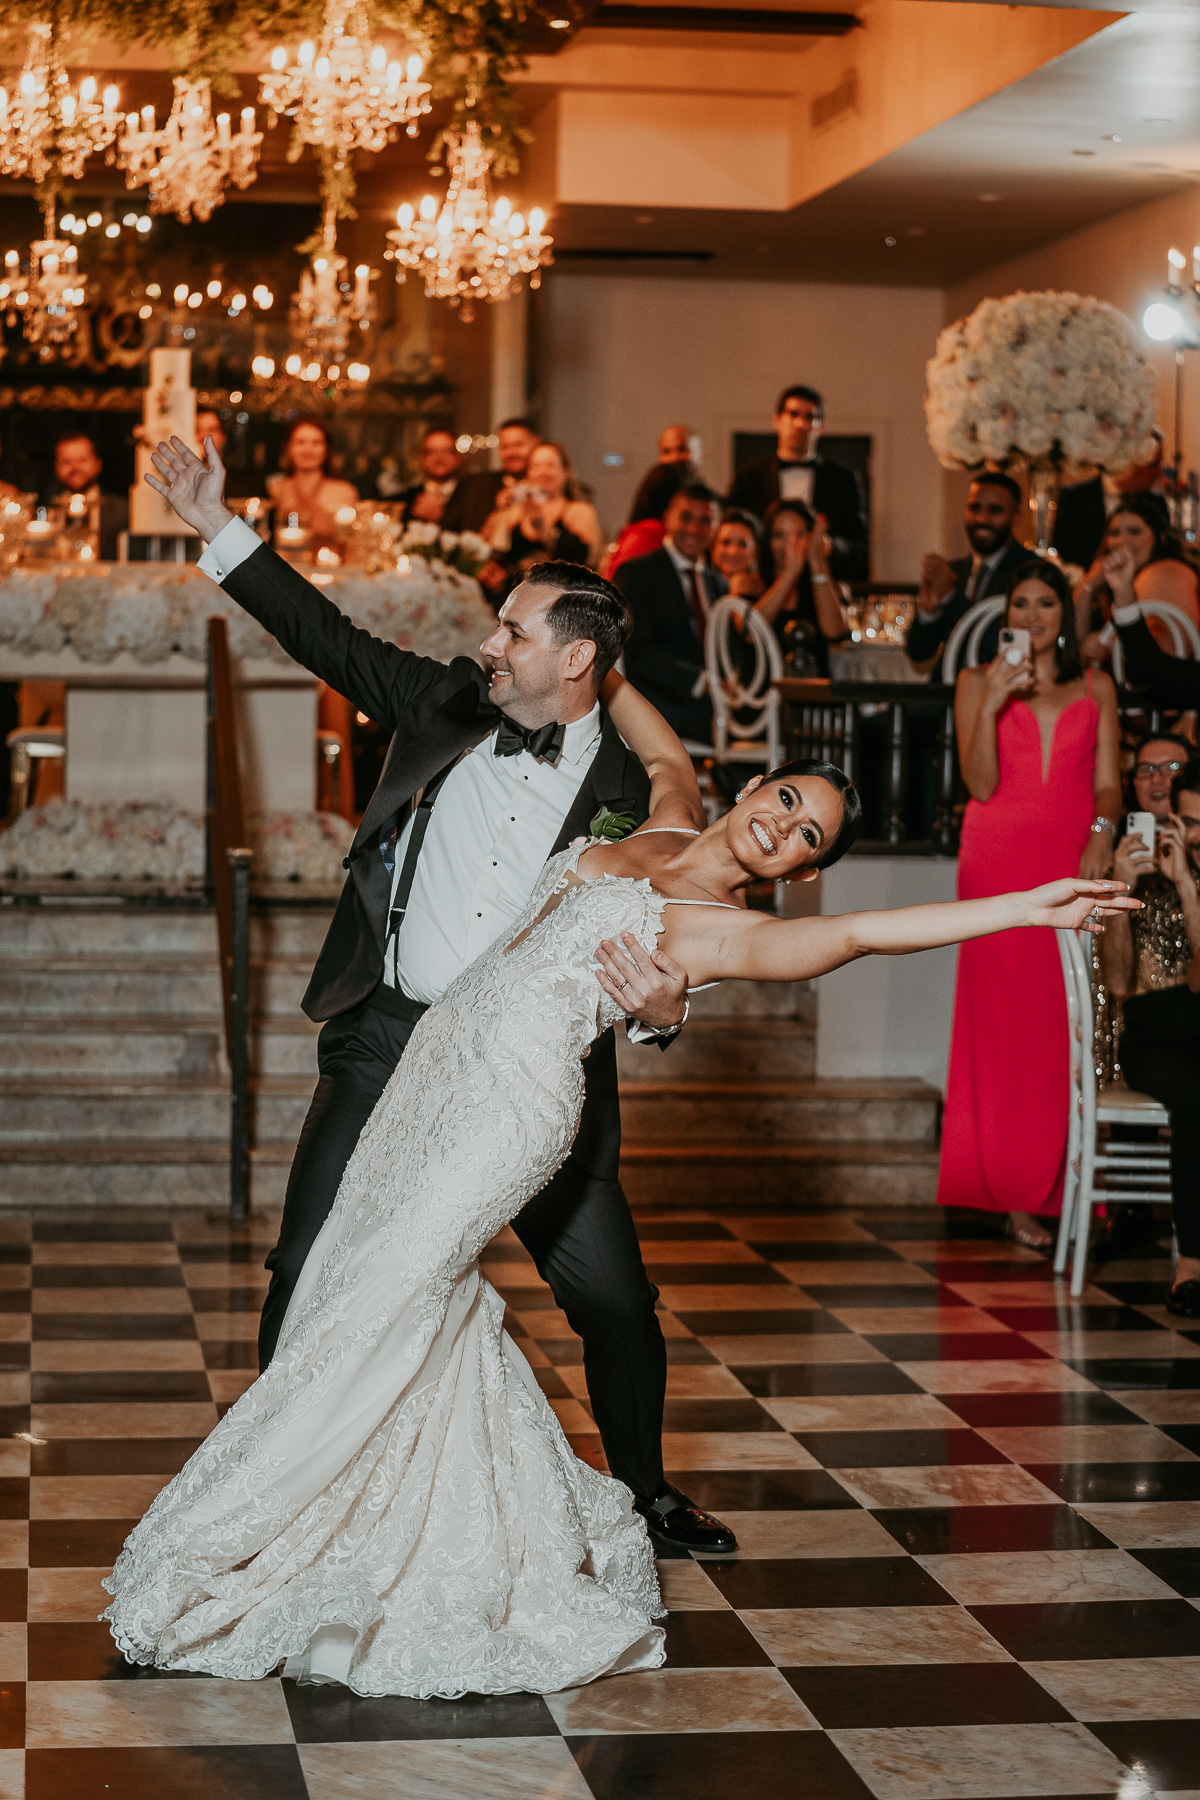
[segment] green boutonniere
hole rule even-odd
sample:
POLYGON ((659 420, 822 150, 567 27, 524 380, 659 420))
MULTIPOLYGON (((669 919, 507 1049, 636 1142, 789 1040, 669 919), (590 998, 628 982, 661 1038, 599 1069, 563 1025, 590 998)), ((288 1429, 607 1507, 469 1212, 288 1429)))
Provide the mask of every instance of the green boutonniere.
POLYGON ((591 819, 589 826, 589 835, 593 838, 598 838, 616 841, 629 834, 635 828, 637 820, 631 813, 615 813, 602 806, 591 819))

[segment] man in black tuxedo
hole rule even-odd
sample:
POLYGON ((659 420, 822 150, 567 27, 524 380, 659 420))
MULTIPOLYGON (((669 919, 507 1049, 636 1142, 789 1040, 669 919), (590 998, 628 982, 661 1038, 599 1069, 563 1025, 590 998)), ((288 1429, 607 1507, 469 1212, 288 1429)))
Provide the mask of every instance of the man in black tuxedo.
POLYGON ((397 497, 405 523, 412 519, 442 525, 447 507, 455 493, 462 459, 457 447, 454 433, 444 427, 430 427, 423 436, 420 455, 420 479, 402 490, 397 497))
POLYGON ((441 520, 444 530, 457 532, 467 530, 479 532, 501 499, 523 480, 531 451, 540 440, 525 419, 507 419, 497 428, 499 470, 477 472, 460 477, 441 520))
POLYGON ((727 503, 732 508, 747 509, 762 520, 770 503, 781 498, 802 500, 814 513, 824 516, 831 543, 830 570, 839 579, 865 579, 869 574, 868 533, 857 479, 853 472, 820 457, 816 450, 825 416, 822 397, 812 386, 794 385, 780 395, 773 418, 777 441, 776 453, 737 472, 727 503))
POLYGON ((715 530, 716 498, 704 484, 688 483, 674 495, 664 515, 664 546, 651 554, 626 561, 616 570, 616 583, 628 604, 633 623, 625 653, 626 672, 632 685, 655 705, 681 737, 711 742, 712 705, 705 686, 704 639, 709 606, 725 592, 726 582, 703 562, 715 530))
POLYGON ((1058 500, 1053 544, 1063 561, 1088 570, 1099 552, 1107 531, 1108 522, 1125 495, 1155 490, 1162 475, 1163 449, 1162 434, 1156 430, 1151 434, 1155 442, 1154 452, 1147 462, 1135 465, 1118 475, 1096 475, 1089 480, 1062 487, 1058 500))
MULTIPOLYGON (((933 551, 923 558, 915 616, 905 645, 911 662, 933 666, 933 680, 940 680, 940 657, 953 628, 977 601, 1005 592, 1011 573, 1034 554, 1015 537, 1013 528, 1022 503, 1021 489, 1013 478, 1001 472, 985 472, 971 482, 964 511, 964 526, 971 554, 949 561, 933 551)), ((984 660, 990 661, 997 652, 1000 621, 994 622, 984 636, 981 647, 984 660)))
MULTIPOLYGON (((273 634, 288 654, 394 733, 383 771, 345 862, 350 872, 302 1005, 311 1018, 325 1022, 317 1044, 320 1076, 291 1170, 279 1242, 266 1260, 273 1276, 263 1312, 259 1359, 269 1362, 300 1269, 334 1201, 349 1158, 420 1017, 467 965, 507 928, 531 895, 546 859, 586 831, 599 808, 647 817, 649 780, 598 704, 598 688, 622 648, 627 618, 618 592, 584 567, 543 563, 511 594, 483 651, 492 664, 491 682, 469 657, 445 665, 400 649, 361 630, 222 505, 221 464, 209 441, 206 466, 176 439, 155 452, 159 489, 209 543, 200 565, 273 634)), ((618 1175, 620 1132, 614 1038, 610 1032, 595 1043, 585 1063, 586 1099, 577 1139, 567 1162, 513 1223, 583 1343, 589 1396, 612 1472, 629 1485, 650 1528, 666 1541, 692 1548, 734 1549, 734 1535, 665 1482, 661 1445, 666 1358, 655 1302, 618 1175)), ((630 1011, 656 1035, 675 1033, 685 1017, 685 972, 659 951, 629 975, 630 1011)))
POLYGON ((86 433, 71 431, 60 437, 54 445, 54 476, 46 496, 51 503, 60 503, 76 495, 84 495, 92 506, 98 509, 99 553, 102 560, 116 560, 119 534, 128 528, 128 501, 126 496, 104 491, 102 484, 103 466, 94 442, 86 433))

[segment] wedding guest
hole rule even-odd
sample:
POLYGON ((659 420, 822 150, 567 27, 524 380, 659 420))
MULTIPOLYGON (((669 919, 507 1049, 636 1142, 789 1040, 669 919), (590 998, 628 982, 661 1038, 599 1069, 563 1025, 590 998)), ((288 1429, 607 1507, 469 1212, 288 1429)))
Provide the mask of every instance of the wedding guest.
POLYGON ((328 434, 323 424, 315 418, 299 418, 292 427, 280 458, 281 472, 267 478, 267 490, 274 507, 276 525, 285 524, 294 513, 298 525, 312 533, 314 546, 322 540, 332 543, 337 537, 335 514, 339 507, 357 504, 359 497, 356 487, 332 474, 335 463, 328 434))
POLYGON ((53 480, 46 497, 49 502, 56 503, 77 494, 85 495, 90 505, 99 506, 99 553, 101 560, 116 560, 118 535, 128 528, 128 500, 126 495, 108 492, 103 477, 103 465, 92 438, 85 433, 74 431, 63 434, 55 443, 53 480))
POLYGON ((669 504, 664 521, 666 531, 662 547, 651 554, 623 563, 615 579, 630 608, 632 627, 625 654, 627 677, 650 700, 683 738, 711 742, 712 708, 706 689, 704 641, 708 610, 725 589, 724 581, 704 561, 712 542, 716 521, 716 496, 705 485, 691 482, 679 490, 669 504))
POLYGON ((761 618, 773 628, 786 658, 812 667, 811 672, 825 678, 829 671, 828 644, 845 638, 850 628, 840 592, 829 571, 829 536, 802 501, 778 500, 768 508, 764 531, 770 554, 773 579, 755 606, 761 618))
MULTIPOLYGON (((1151 1095, 1169 1110, 1171 1122, 1171 1200, 1178 1259, 1165 1308, 1175 1316, 1200 1319, 1200 1028, 1200 897, 1196 885, 1200 861, 1200 761, 1192 760, 1173 777, 1168 818, 1156 832, 1153 854, 1140 838, 1123 838, 1114 861, 1114 877, 1128 881, 1144 909, 1120 920, 1120 931, 1108 926, 1100 941, 1101 968, 1109 990, 1124 1002, 1119 1060, 1132 1089, 1151 1095)), ((1162 741, 1152 740, 1141 752, 1163 764, 1162 741)))
POLYGON ((226 465, 225 493, 227 498, 247 498, 261 495, 265 485, 263 478, 252 471, 232 466, 225 456, 228 435, 220 412, 216 408, 205 407, 196 409, 196 438, 198 447, 202 450, 206 437, 212 437, 218 455, 226 465))
POLYGON ((1131 575, 1119 589, 1111 569, 1108 576, 1114 600, 1111 619, 1124 648, 1126 681, 1130 686, 1145 689, 1153 704, 1174 710, 1200 709, 1200 663, 1171 655, 1156 642, 1149 624, 1143 616, 1140 603, 1133 592, 1131 575))
MULTIPOLYGON (((1195 625, 1200 626, 1200 580, 1173 532, 1165 503, 1157 494, 1141 493, 1124 498, 1110 517, 1101 549, 1076 591, 1077 628, 1081 637, 1085 662, 1101 663, 1110 656, 1113 632, 1108 629, 1114 597, 1109 578, 1108 559, 1121 550, 1127 551, 1131 569, 1132 598, 1137 601, 1156 600, 1168 603, 1184 614, 1195 625)), ((1165 623, 1149 620, 1149 630, 1164 650, 1170 650, 1172 641, 1165 623)), ((1128 594, 1131 582, 1125 580, 1122 592, 1128 594)))
POLYGON ((766 585, 759 570, 759 543, 761 527, 755 516, 741 509, 730 508, 722 514, 713 542, 710 558, 713 569, 724 578, 728 594, 756 600, 764 593, 766 585))
MULTIPOLYGON (((936 552, 928 552, 922 560, 915 614, 905 643, 909 659, 920 668, 930 668, 934 681, 940 679, 940 656, 954 628, 976 602, 1006 592, 1012 572, 1030 555, 1013 530, 1022 505, 1021 489, 1013 478, 999 471, 986 471, 969 484, 962 523, 970 549, 968 556, 948 560, 936 552)), ((991 660, 997 650, 998 621, 985 633, 981 647, 984 660, 991 660)))
POLYGON ((420 479, 402 490, 397 497, 405 522, 412 519, 441 524, 448 505, 455 492, 462 460, 453 432, 443 427, 431 427, 424 434, 419 458, 420 479))
POLYGON ((1088 480, 1062 487, 1059 495, 1053 542, 1061 560, 1087 570, 1099 552, 1106 533, 1108 521, 1124 496, 1155 490, 1162 476, 1163 441, 1161 433, 1156 430, 1151 433, 1155 449, 1148 460, 1119 474, 1098 474, 1088 480))
POLYGON ((690 426, 679 424, 665 426, 659 435, 657 452, 659 465, 687 465, 694 468, 697 458, 698 438, 690 426))
POLYGON ((544 440, 534 447, 527 460, 525 481, 514 487, 484 524, 482 535, 492 547, 492 559, 480 573, 480 579, 497 605, 536 563, 554 560, 595 567, 599 560, 602 532, 594 506, 578 496, 571 463, 563 446, 544 440))
POLYGON ((854 473, 819 456, 817 448, 824 421, 824 402, 818 390, 805 384, 786 388, 778 399, 773 419, 777 442, 775 453, 738 471, 728 497, 728 505, 764 518, 770 505, 778 499, 798 500, 824 518, 831 543, 830 568, 838 579, 865 578, 868 574, 868 533, 858 481, 854 473))
POLYGON ((530 454, 539 438, 526 419, 509 417, 497 427, 499 469, 474 472, 460 477, 455 490, 447 504, 441 523, 446 530, 457 532, 466 530, 481 532, 489 517, 506 503, 515 487, 524 480, 530 454))
MULTIPOLYGON (((989 666, 962 670, 957 683, 956 728, 963 780, 971 796, 963 820, 958 871, 960 897, 998 894, 1011 884, 1070 875, 1101 876, 1111 860, 1120 801, 1118 720, 1115 687, 1104 672, 1082 670, 1069 583, 1056 564, 1027 558, 1010 576, 1006 623, 1029 631, 1031 652, 1012 663, 1002 653, 989 666)), ((1041 1221, 1060 1207, 1068 1127, 1068 1022, 1057 946, 1051 938, 1020 930, 960 952, 938 1192, 939 1204, 1007 1214, 1007 1230, 1022 1244, 1043 1250, 1052 1242, 1041 1221)))
POLYGON ((675 494, 692 479, 690 464, 682 461, 656 465, 644 480, 634 503, 629 523, 624 527, 602 563, 601 571, 607 579, 613 579, 615 570, 631 559, 649 554, 661 547, 665 533, 664 514, 675 494))

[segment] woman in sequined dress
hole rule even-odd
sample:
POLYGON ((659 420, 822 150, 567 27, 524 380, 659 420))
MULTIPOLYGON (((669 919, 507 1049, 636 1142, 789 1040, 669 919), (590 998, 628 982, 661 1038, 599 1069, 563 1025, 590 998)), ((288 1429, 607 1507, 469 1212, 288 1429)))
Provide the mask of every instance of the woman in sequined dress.
POLYGON ((1200 1318, 1200 991, 1200 896, 1197 889, 1197 869, 1200 864, 1200 762, 1192 761, 1174 777, 1168 821, 1157 831, 1153 857, 1139 840, 1125 837, 1118 847, 1113 874, 1134 888, 1144 910, 1114 921, 1100 942, 1100 968, 1109 992, 1124 1002, 1119 1061, 1130 1086, 1159 1100, 1171 1112, 1171 1197, 1178 1261, 1166 1309, 1179 1317, 1200 1318))
MULTIPOLYGON (((961 672, 956 699, 956 723, 963 778, 971 794, 962 828, 958 877, 960 899, 995 894, 1012 881, 1107 873, 1120 803, 1116 695, 1108 675, 1082 671, 1069 586, 1058 567, 1032 558, 1013 571, 1005 622, 1030 633, 1031 657, 1010 665, 1001 654, 990 666, 961 672)), ((939 1204, 1006 1214, 1008 1232, 1030 1247, 1047 1248, 1051 1240, 1042 1220, 1059 1211, 1066 1154, 1069 1078, 1067 1013, 1057 945, 1030 932, 1009 932, 960 951, 938 1191, 939 1204)))

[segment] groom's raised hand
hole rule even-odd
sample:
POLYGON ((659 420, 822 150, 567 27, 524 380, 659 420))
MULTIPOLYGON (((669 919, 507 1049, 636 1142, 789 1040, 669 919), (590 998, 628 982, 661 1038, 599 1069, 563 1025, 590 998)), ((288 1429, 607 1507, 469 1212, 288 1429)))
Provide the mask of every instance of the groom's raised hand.
POLYGON ((180 517, 209 542, 236 516, 222 503, 226 473, 211 436, 205 438, 205 455, 202 459, 176 436, 168 443, 160 441, 152 455, 152 461, 161 478, 145 475, 146 482, 164 497, 180 517))
POLYGON ((620 946, 611 940, 603 940, 597 950, 597 980, 629 1016, 659 1034, 674 1031, 682 1024, 687 1014, 687 972, 660 948, 648 953, 633 933, 625 933, 620 946))

